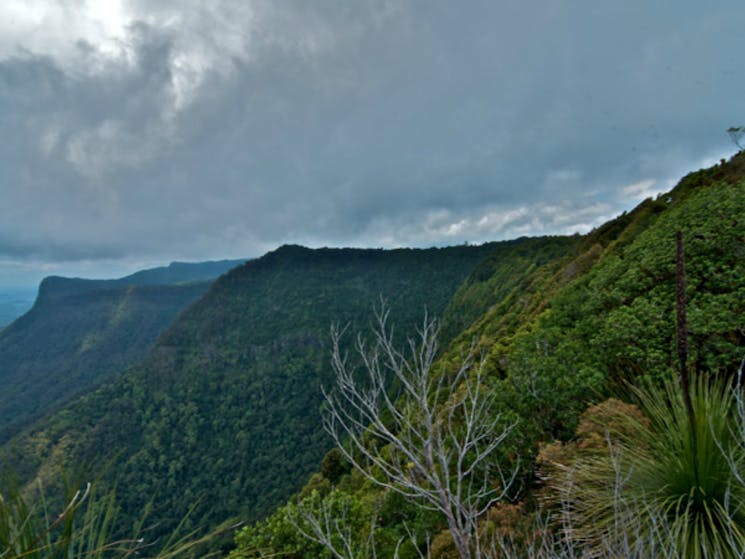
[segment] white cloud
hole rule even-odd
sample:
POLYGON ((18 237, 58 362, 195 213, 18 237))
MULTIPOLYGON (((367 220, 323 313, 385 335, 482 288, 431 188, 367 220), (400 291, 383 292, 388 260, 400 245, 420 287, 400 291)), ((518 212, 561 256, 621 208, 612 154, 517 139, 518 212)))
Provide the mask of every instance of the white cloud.
POLYGON ((584 233, 613 217, 616 209, 609 204, 593 202, 588 203, 563 201, 558 203, 538 203, 513 206, 496 206, 459 213, 444 209, 408 214, 397 220, 389 217, 383 217, 372 220, 368 229, 360 236, 361 244, 387 247, 410 246, 421 246, 429 244, 458 244, 464 242, 476 243, 514 238, 520 236, 584 233))
POLYGON ((62 65, 70 69, 74 68, 80 56, 79 44, 83 42, 109 58, 119 58, 126 55, 126 37, 132 14, 128 14, 123 0, 92 0, 72 2, 41 0, 4 0, 0 5, 0 59, 15 56, 21 51, 29 51, 35 54, 53 57, 62 65))
POLYGON ((623 187, 619 189, 625 199, 640 201, 652 197, 664 190, 660 188, 655 179, 646 179, 623 187))

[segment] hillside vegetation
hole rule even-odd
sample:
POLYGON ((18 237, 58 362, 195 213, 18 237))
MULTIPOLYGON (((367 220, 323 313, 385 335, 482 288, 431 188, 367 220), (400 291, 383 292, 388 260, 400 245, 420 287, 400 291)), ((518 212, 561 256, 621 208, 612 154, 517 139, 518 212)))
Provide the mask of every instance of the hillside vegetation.
MULTIPOLYGON (((180 518, 192 503, 204 497, 194 519, 207 525, 233 517, 252 520, 267 514, 301 486, 331 445, 320 426, 321 385, 331 383, 328 337, 330 323, 349 324, 352 330, 367 327, 373 307, 384 297, 403 332, 420 323, 425 308, 434 315, 441 315, 456 289, 483 258, 500 251, 509 254, 524 240, 483 245, 421 250, 309 249, 288 245, 235 269, 218 280, 204 297, 189 308, 161 337, 142 364, 125 375, 74 402, 5 447, 27 479, 36 472, 51 473, 57 465, 70 462, 100 464, 111 462, 105 477, 128 489, 118 494, 124 511, 133 518, 153 499, 152 517, 167 527, 180 518)), ((531 242, 539 252, 544 244, 572 251, 575 241, 560 243, 551 238, 531 242)))
MULTIPOLYGON (((629 382, 654 387, 665 383, 676 369, 675 318, 675 233, 682 230, 685 239, 689 328, 689 364, 698 374, 732 379, 745 353, 745 182, 745 154, 740 154, 727 163, 689 174, 668 194, 644 201, 637 207, 576 240, 576 252, 544 261, 515 281, 497 259, 487 258, 458 289, 444 318, 445 340, 451 339, 433 370, 454 374, 474 342, 476 354, 484 358, 482 388, 496 401, 506 426, 515 425, 492 459, 504 469, 519 468, 519 476, 510 488, 510 502, 492 508, 485 525, 505 537, 523 541, 521 553, 527 553, 528 540, 519 540, 543 487, 535 469, 537 455, 546 444, 573 440, 580 418, 590 405, 614 396, 629 399, 629 382), (466 328, 456 334, 459 324, 466 328)), ((419 557, 410 543, 412 531, 418 534, 420 549, 429 534, 433 558, 457 557, 443 519, 392 491, 382 491, 337 456, 329 455, 299 494, 266 521, 239 531, 234 558, 265 557, 277 554, 310 559, 327 553, 324 546, 298 533, 301 528, 312 535, 307 519, 314 516, 327 524, 336 544, 346 540, 369 552, 372 517, 378 556, 393 556, 397 544, 399 557, 419 557)), ((607 452, 603 438, 613 423, 626 409, 599 417, 598 407, 586 421, 600 421, 600 451, 607 452)), ((735 515, 745 503, 739 501, 731 503, 735 515)), ((605 499, 613 499, 612 477, 607 479, 611 493, 605 499)), ((565 556, 551 550, 540 556, 565 556)), ((664 403, 656 412, 664 420, 664 403)), ((725 426, 727 418, 712 418, 725 426)), ((709 455, 719 452, 714 444, 709 455)), ((629 543, 629 533, 620 534, 629 543)))
POLYGON ((117 280, 93 280, 49 277, 42 280, 36 302, 29 311, 0 332, 0 382, 4 388, 0 391, 0 444, 31 421, 48 413, 74 396, 85 393, 115 373, 120 372, 140 361, 157 338, 182 310, 206 292, 212 279, 236 265, 239 260, 188 264, 172 264, 167 267, 144 270, 117 280))

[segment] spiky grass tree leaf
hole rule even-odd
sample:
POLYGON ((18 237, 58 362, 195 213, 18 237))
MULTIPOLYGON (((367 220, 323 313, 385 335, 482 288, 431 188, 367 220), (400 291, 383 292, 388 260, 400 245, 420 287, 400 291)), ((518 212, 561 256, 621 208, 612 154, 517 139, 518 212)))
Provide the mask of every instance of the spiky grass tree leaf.
POLYGON ((742 467, 745 456, 734 452, 738 447, 732 388, 726 382, 699 375, 690 389, 696 422, 691 422, 678 386, 672 379, 662 385, 633 389, 646 420, 628 415, 622 428, 606 432, 606 452, 597 450, 578 452, 571 463, 561 465, 560 473, 552 483, 563 509, 565 536, 600 556, 611 547, 625 547, 639 550, 665 547, 675 549, 677 556, 696 559, 700 557, 738 557, 745 544, 745 488, 736 478, 731 462, 732 456, 742 467))

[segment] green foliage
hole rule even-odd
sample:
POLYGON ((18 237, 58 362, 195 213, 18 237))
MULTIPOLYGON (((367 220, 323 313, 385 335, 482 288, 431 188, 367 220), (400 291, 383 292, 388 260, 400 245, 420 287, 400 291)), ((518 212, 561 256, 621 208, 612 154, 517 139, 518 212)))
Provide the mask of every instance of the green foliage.
POLYGON ((91 390, 115 373, 120 373, 140 361, 157 338, 182 310, 205 293, 214 278, 244 261, 226 261, 191 263, 173 263, 166 267, 143 270, 122 278, 113 280, 91 280, 75 278, 47 277, 42 281, 36 302, 30 311, 0 332, 0 382, 3 386, 0 396, 0 445, 33 420, 49 413, 73 397, 91 390))
MULTIPOLYGON (((63 499, 48 499, 45 490, 39 481, 22 489, 11 475, 4 475, 0 481, 0 556, 4 559, 39 559, 62 558, 79 559, 113 559, 133 557, 148 557, 163 559, 188 556, 190 552, 206 542, 212 535, 200 538, 193 534, 179 534, 181 525, 156 549, 152 541, 146 541, 147 531, 142 530, 143 519, 133 528, 131 537, 115 538, 115 527, 120 520, 120 512, 114 492, 99 494, 98 487, 90 483, 78 485, 66 481, 63 499)), ((199 557, 208 557, 214 554, 203 555, 199 557)))
POLYGON ((425 307, 439 315, 460 283, 492 247, 488 246, 419 250, 306 249, 289 245, 250 262, 219 279, 205 297, 185 311, 163 335, 141 366, 75 401, 7 446, 4 453, 24 476, 55 471, 56 464, 74 461, 101 463, 113 461, 105 479, 128 488, 120 497, 124 518, 132 518, 152 499, 153 515, 166 530, 185 514, 186 504, 202 498, 193 519, 213 526, 232 516, 251 521, 270 512, 303 484, 331 445, 320 425, 321 385, 332 382, 327 345, 331 322, 349 323, 358 330, 366 329, 372 307, 383 295, 400 321, 401 330, 411 330, 425 307))
POLYGON ((745 187, 741 184, 718 183, 690 191, 683 201, 660 213, 651 225, 620 246, 611 242, 587 271, 556 290, 544 311, 518 326, 506 340, 493 339, 488 324, 479 323, 466 334, 474 335, 489 357, 502 403, 520 418, 513 449, 530 463, 538 441, 571 438, 580 413, 590 403, 607 397, 629 380, 638 378, 661 382, 676 365, 674 292, 675 256, 675 232, 681 229, 686 240, 689 331, 689 362, 695 370, 732 373, 745 344, 745 283, 745 260, 741 216, 745 214, 745 187))
POLYGON ((136 541, 110 543, 108 539, 115 508, 111 496, 101 497, 92 492, 90 484, 83 490, 67 491, 61 512, 53 515, 47 502, 42 488, 36 486, 27 491, 32 497, 27 497, 9 476, 5 476, 3 485, 0 489, 0 556, 11 558, 28 557, 32 559, 52 557, 102 557, 106 549, 116 548, 133 550, 138 546, 136 541))
POLYGON ((57 408, 74 396, 90 390, 114 374, 123 371, 140 360, 157 338, 184 308, 206 292, 209 286, 207 282, 184 285, 156 285, 122 286, 116 281, 47 278, 42 284, 39 296, 34 306, 28 313, 0 332, 0 381, 4 387, 0 394, 0 444, 25 425, 57 408))
POLYGON ((278 556, 296 559, 317 559, 331 557, 329 550, 302 533, 314 535, 308 519, 312 517, 328 523, 332 537, 331 544, 340 549, 345 542, 354 557, 373 557, 373 547, 377 557, 393 557, 397 551, 399 559, 419 559, 421 551, 426 550, 427 538, 420 538, 418 542, 412 541, 411 534, 434 534, 446 527, 438 516, 421 508, 395 493, 378 491, 363 483, 358 478, 344 487, 326 488, 322 491, 312 490, 280 508, 265 520, 243 528, 236 533, 236 549, 231 552, 228 559, 249 559, 278 556))
POLYGON ((640 502, 647 501, 650 509, 669 521, 678 549, 687 557, 738 556, 745 547, 745 487, 738 483, 728 457, 735 456, 737 470, 745 464, 745 456, 732 452, 737 446, 732 389, 727 383, 699 375, 691 389, 695 421, 691 426, 680 390, 672 381, 662 388, 639 391, 641 406, 652 423, 649 428, 641 431, 639 440, 625 442, 633 450, 628 459, 636 470, 632 475, 627 491, 640 502))
POLYGON ((441 341, 443 345, 459 335, 476 321, 485 315, 492 305, 514 298, 524 297, 527 289, 526 279, 534 275, 534 271, 546 265, 573 256, 580 239, 577 235, 573 237, 557 237, 521 238, 511 241, 496 243, 493 251, 474 270, 453 296, 445 312, 441 329, 441 341))
POLYGON ((300 529, 312 534, 312 529, 303 516, 304 512, 317 514, 339 529, 333 533, 333 544, 341 548, 343 537, 351 541, 351 546, 361 553, 362 549, 369 537, 370 519, 374 517, 375 511, 368 503, 364 503, 349 493, 338 491, 332 491, 322 497, 316 490, 296 503, 290 503, 281 508, 268 519, 260 524, 240 530, 236 535, 237 549, 230 554, 229 559, 252 559, 277 554, 298 559, 319 559, 332 557, 331 553, 321 544, 313 543, 299 533, 300 529))
POLYGON ((348 474, 352 468, 350 466, 345 460, 341 452, 338 448, 332 448, 324 457, 320 465, 320 474, 331 483, 336 484, 344 474, 348 474))
POLYGON ((598 437, 599 444, 581 446, 550 483, 564 507, 563 521, 567 537, 576 545, 600 552, 611 542, 623 541, 636 550, 646 549, 646 555, 653 555, 653 545, 662 545, 682 557, 738 557, 745 544, 745 488, 735 475, 745 462, 745 456, 737 450, 740 443, 732 388, 728 383, 699 374, 692 386, 691 395, 696 423, 691 423, 679 385, 673 380, 635 390, 643 415, 616 415, 615 422, 604 422, 605 438, 598 437))

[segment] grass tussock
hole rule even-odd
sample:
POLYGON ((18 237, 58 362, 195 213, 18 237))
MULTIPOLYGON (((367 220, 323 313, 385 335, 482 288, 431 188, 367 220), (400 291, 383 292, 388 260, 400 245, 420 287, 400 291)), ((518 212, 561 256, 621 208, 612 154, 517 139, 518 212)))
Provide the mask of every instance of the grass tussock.
POLYGON ((185 531, 188 515, 164 541, 148 541, 145 525, 146 514, 132 529, 132 536, 123 538, 115 535, 121 531, 119 512, 115 492, 99 493, 95 484, 87 483, 78 488, 66 481, 63 500, 49 500, 40 482, 22 488, 11 474, 6 473, 0 480, 0 559, 122 559, 131 557, 161 559, 171 559, 179 557, 214 557, 214 553, 199 551, 216 533, 201 536, 198 531, 185 531))
MULTIPOLYGON (((739 557, 745 546, 745 484, 740 473, 745 471, 745 458, 741 411, 745 412, 739 390, 722 381, 699 375, 691 386, 694 420, 689 416, 679 386, 672 380, 663 385, 634 390, 639 406, 636 412, 618 406, 608 414, 608 404, 603 409, 607 416, 569 445, 548 447, 542 454, 548 489, 546 501, 559 512, 562 537, 588 556, 608 556, 611 550, 626 556, 655 556, 692 558, 715 557, 739 557)), ((597 407, 588 411, 580 427, 590 425, 604 412, 597 407)))

